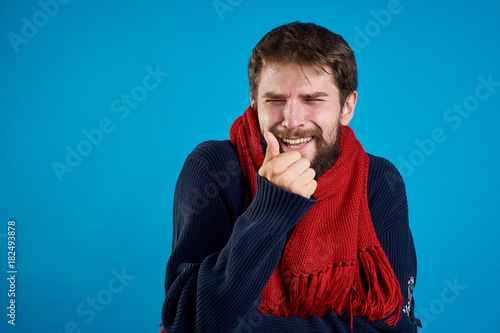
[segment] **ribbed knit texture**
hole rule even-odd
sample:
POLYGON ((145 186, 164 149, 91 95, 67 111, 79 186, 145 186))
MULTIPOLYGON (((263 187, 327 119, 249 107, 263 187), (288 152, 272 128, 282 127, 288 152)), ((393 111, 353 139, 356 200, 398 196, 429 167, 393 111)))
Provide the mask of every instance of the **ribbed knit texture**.
MULTIPOLYGON (((165 299, 162 311, 162 321, 166 332, 350 332, 350 319, 329 312, 323 317, 312 316, 307 319, 279 317, 258 313, 262 292, 280 259, 285 245, 286 235, 316 202, 278 188, 257 176, 257 195, 244 212, 244 197, 247 190, 234 147, 227 141, 210 141, 199 145, 187 159, 177 183, 174 204, 173 237, 172 252, 167 266, 165 284, 165 299)), ((406 198, 402 179, 392 165, 386 160, 369 155, 368 202, 374 227, 381 244, 402 287, 403 298, 407 300, 407 282, 410 276, 416 277, 416 263, 414 249, 408 225, 406 198)), ((415 327, 404 314, 395 327, 388 327, 382 320, 371 323, 359 317, 354 317, 353 332, 416 332, 415 327)))

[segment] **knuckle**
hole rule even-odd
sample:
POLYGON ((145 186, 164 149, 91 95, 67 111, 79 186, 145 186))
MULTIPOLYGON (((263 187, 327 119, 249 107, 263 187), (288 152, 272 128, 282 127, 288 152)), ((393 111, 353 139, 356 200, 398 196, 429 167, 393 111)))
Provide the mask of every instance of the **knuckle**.
POLYGON ((295 183, 290 184, 289 187, 289 191, 297 194, 301 194, 302 190, 301 192, 301 187, 297 185, 297 183, 293 182, 295 183))
POLYGON ((293 151, 289 151, 285 153, 288 154, 288 159, 291 161, 289 162, 294 162, 299 160, 303 157, 302 156, 298 151, 292 150, 293 151))
POLYGON ((288 185, 290 183, 290 179, 287 173, 283 173, 277 177, 277 182, 280 184, 284 185, 288 185))
POLYGON ((298 157, 302 155, 297 151, 295 150, 291 150, 290 152, 289 150, 290 156, 297 158, 301 158, 300 157, 298 157))
POLYGON ((259 170, 258 172, 261 177, 268 178, 270 176, 270 172, 269 167, 268 165, 263 165, 259 170))
POLYGON ((274 159, 270 161, 269 162, 269 167, 272 168, 270 169, 275 171, 277 170, 281 170, 283 167, 283 162, 279 159, 274 159))
POLYGON ((310 166, 311 164, 309 160, 303 157, 302 159, 305 161, 303 162, 306 168, 310 168, 310 166))

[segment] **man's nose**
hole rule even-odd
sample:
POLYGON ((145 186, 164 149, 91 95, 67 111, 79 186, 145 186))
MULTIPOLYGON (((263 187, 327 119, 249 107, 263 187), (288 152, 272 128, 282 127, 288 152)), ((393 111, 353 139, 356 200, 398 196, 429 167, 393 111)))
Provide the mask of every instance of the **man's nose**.
POLYGON ((284 119, 282 123, 282 126, 289 129, 293 129, 302 126, 304 123, 302 105, 301 107, 300 102, 293 101, 289 101, 285 106, 284 111, 283 109, 284 115, 284 119))

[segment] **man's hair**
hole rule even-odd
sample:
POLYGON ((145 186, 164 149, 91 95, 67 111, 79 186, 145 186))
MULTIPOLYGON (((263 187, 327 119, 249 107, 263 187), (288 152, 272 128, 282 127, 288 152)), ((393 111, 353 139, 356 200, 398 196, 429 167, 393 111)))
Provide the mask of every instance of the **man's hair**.
POLYGON ((257 98, 260 74, 264 65, 272 63, 283 64, 296 64, 302 68, 311 67, 328 73, 333 74, 334 82, 339 90, 340 104, 342 108, 348 95, 357 89, 357 67, 354 54, 348 44, 340 35, 336 34, 325 28, 312 23, 304 23, 296 21, 273 29, 264 36, 253 49, 248 66, 248 75, 252 97, 257 98))

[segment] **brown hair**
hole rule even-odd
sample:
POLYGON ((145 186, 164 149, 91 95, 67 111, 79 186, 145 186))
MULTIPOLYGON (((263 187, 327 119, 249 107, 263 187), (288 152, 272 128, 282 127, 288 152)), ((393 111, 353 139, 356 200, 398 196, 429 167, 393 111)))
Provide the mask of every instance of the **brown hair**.
POLYGON ((261 39, 254 48, 249 61, 248 72, 251 93, 256 99, 258 90, 260 75, 263 65, 270 63, 288 64, 293 63, 302 67, 311 67, 325 71, 325 67, 330 70, 336 85, 340 93, 339 99, 341 108, 349 94, 357 89, 357 67, 353 51, 342 37, 325 28, 312 23, 303 23, 297 21, 274 28, 261 39))

